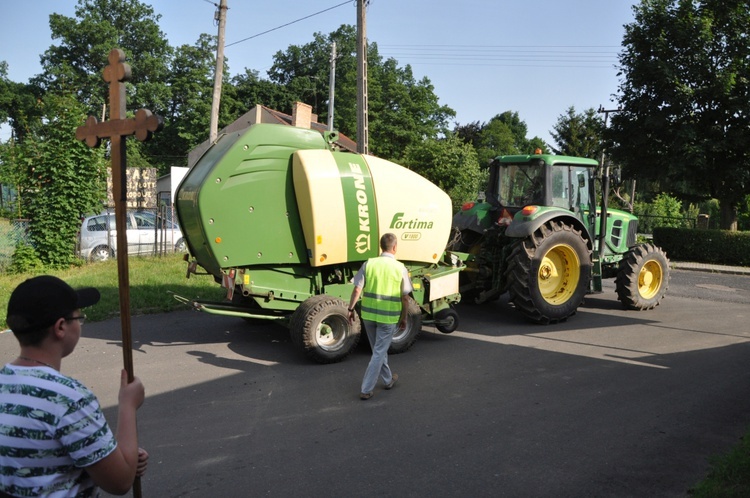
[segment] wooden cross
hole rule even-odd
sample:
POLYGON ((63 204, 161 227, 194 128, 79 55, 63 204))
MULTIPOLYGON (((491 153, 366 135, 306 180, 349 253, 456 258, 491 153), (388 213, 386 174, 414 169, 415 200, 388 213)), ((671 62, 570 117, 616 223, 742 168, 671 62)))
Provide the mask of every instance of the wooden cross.
MULTIPOLYGON (((109 64, 103 71, 103 79, 109 83, 110 120, 99 124, 94 116, 88 116, 85 124, 76 129, 76 139, 84 141, 90 148, 99 146, 102 138, 109 138, 111 145, 111 161, 115 210, 115 222, 117 234, 116 247, 117 255, 124 366, 130 382, 134 379, 133 365, 129 294, 129 274, 127 254, 127 237, 126 216, 127 212, 126 189, 126 137, 132 135, 142 142, 150 139, 154 133, 162 129, 163 123, 161 117, 152 114, 149 110, 141 109, 136 112, 134 119, 126 119, 126 98, 124 81, 131 77, 131 67, 125 62, 125 53, 119 49, 112 49, 108 55, 109 64)), ((137 477, 133 488, 134 496, 140 496, 140 481, 137 477)))

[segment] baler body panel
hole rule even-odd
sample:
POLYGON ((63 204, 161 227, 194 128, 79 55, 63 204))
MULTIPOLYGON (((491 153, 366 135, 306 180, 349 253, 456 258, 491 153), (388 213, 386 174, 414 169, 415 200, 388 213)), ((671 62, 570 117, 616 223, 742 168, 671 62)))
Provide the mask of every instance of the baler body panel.
POLYGON ((245 267, 257 265, 272 265, 307 264, 308 258, 292 181, 291 158, 295 151, 302 149, 326 149, 327 145, 320 133, 299 128, 271 125, 254 125, 245 132, 222 136, 186 175, 177 192, 177 210, 180 223, 184 228, 190 252, 207 271, 218 276, 223 268, 245 267))

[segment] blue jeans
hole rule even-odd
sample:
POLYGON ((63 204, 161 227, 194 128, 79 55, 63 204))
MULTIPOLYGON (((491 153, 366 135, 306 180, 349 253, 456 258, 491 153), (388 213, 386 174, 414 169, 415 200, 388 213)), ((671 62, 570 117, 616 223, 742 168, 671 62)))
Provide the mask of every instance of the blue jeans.
POLYGON ((386 385, 394 379, 388 363, 388 351, 395 333, 398 329, 398 324, 386 324, 363 320, 369 342, 372 349, 372 356, 367 368, 362 382, 361 393, 368 393, 373 391, 379 376, 386 385))

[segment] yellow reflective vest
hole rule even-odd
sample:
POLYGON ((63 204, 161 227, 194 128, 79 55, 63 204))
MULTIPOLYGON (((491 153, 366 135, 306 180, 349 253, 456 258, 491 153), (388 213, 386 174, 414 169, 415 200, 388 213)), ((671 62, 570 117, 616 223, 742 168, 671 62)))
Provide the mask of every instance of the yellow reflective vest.
POLYGON ((393 324, 398 323, 402 309, 401 300, 401 285, 404 269, 404 265, 393 258, 387 257, 377 257, 368 260, 365 269, 365 287, 362 298, 361 315, 363 319, 380 323, 393 324))

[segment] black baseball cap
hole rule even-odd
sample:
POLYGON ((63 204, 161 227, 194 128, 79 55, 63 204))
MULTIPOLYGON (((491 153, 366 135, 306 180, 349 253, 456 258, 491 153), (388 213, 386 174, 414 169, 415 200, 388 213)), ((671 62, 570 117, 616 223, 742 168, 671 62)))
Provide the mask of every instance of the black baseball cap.
POLYGON ((100 298, 100 294, 98 290, 92 287, 75 289, 59 278, 45 275, 31 278, 18 285, 11 295, 8 304, 6 321, 10 329, 17 334, 41 329, 52 325, 60 318, 68 317, 74 310, 96 304, 100 298))

